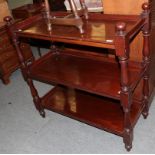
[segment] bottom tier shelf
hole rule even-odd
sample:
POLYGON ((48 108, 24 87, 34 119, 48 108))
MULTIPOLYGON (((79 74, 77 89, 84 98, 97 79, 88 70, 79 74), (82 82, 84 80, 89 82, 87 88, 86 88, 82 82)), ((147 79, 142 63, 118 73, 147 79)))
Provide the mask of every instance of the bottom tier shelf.
MULTIPOLYGON (((119 136, 123 136, 123 132, 124 128, 123 129, 124 119, 124 114, 121 106, 119 102, 119 101, 107 98, 92 94, 77 90, 71 89, 64 87, 57 86, 42 98, 42 105, 44 108, 61 114, 72 118, 88 124, 112 133, 119 135, 119 136)), ((143 107, 143 105, 139 103, 135 102, 132 104, 131 111, 131 118, 132 126, 134 127, 142 111, 143 107)))

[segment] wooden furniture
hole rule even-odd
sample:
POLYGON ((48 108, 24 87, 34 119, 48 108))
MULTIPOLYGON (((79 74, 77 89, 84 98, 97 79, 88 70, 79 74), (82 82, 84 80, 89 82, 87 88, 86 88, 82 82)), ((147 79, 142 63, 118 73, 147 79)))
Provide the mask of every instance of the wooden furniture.
MULTIPOLYGON (((153 0, 127 0, 123 1, 119 0, 103 0, 104 12, 104 13, 109 14, 117 14, 136 15, 140 15, 141 13, 141 6, 144 2, 148 2, 150 6, 151 16, 151 24, 154 25, 155 17, 155 1, 153 0)), ((131 51, 130 55, 130 59, 134 61, 141 61, 143 56, 141 52, 142 51, 143 43, 143 36, 141 32, 139 33, 141 34, 137 35, 137 36, 130 45, 131 51)), ((151 44, 151 56, 153 60, 150 62, 152 63, 151 66, 152 66, 150 70, 150 76, 151 74, 150 81, 150 88, 151 92, 153 91, 155 84, 155 79, 154 70, 155 60, 153 59, 155 56, 154 57, 154 52, 155 48, 153 40, 155 39, 154 36, 154 29, 151 33, 150 46, 151 44)), ((110 32, 110 29, 109 30, 110 32)))
MULTIPOLYGON (((0 8, 1 12, 0 19, 0 78, 3 82, 4 84, 8 84, 10 80, 9 79, 13 71, 14 71, 21 66, 20 65, 17 53, 14 46, 13 46, 12 42, 11 42, 6 30, 5 23, 3 22, 3 18, 6 16, 11 16, 10 11, 6 1, 4 0, 0 0, 0 8)), ((33 59, 32 53, 30 51, 30 47, 28 45, 24 44, 21 45, 21 46, 24 51, 24 57, 25 61, 29 61, 33 59)))
POLYGON ((45 14, 47 18, 47 22, 48 30, 51 31, 51 25, 61 25, 70 26, 74 26, 78 28, 81 34, 84 33, 83 26, 83 22, 81 18, 80 17, 80 16, 84 16, 86 20, 87 18, 88 20, 88 11, 84 0, 79 0, 81 5, 81 10, 77 10, 76 4, 75 4, 74 0, 68 0, 70 5, 71 11, 72 12, 63 18, 56 17, 58 18, 56 18, 50 14, 50 8, 49 1, 47 0, 45 0, 45 14))
MULTIPOLYGON (((143 3, 143 13, 140 15, 112 15, 96 13, 94 14, 90 13, 88 20, 83 19, 84 25, 84 34, 80 34, 78 30, 74 27, 61 26, 53 25, 51 31, 48 31, 47 24, 47 19, 39 15, 27 19, 21 23, 10 26, 11 18, 6 18, 7 25, 20 59, 22 72, 24 77, 30 88, 34 103, 41 116, 45 117, 45 109, 51 110, 100 128, 123 137, 125 148, 129 151, 132 147, 133 133, 134 127, 141 114, 146 118, 147 117, 152 94, 149 90, 149 70, 150 58, 149 38, 150 32, 149 7, 147 3, 143 3), (61 42, 66 44, 68 48, 60 49, 53 45, 50 52, 39 59, 28 65, 24 61, 22 52, 18 45, 21 38, 27 39, 30 38, 36 38, 53 42, 61 42), (130 50, 129 45, 141 30, 143 37, 143 50, 141 51, 143 58, 141 62, 137 61, 133 62, 130 58, 130 50), (43 97, 39 97, 37 90, 33 84, 33 80, 36 80, 56 86, 43 97), (106 49, 113 49, 116 59, 104 56, 106 49), (74 46, 75 44, 76 48, 69 48, 74 46)), ((67 13, 53 13, 52 15, 57 17, 65 15, 67 13)))
POLYGON ((15 20, 16 19, 24 19, 37 14, 41 12, 44 7, 40 4, 35 4, 37 3, 33 4, 27 4, 14 9, 12 9, 12 14, 15 20))
MULTIPOLYGON (((117 0, 103 0, 104 12, 107 14, 121 14, 132 15, 130 14, 135 15, 139 15, 141 12, 141 5, 145 2, 149 2, 149 0, 127 0, 123 1, 119 0, 115 1, 117 0)), ((141 61, 142 57, 141 51, 142 49, 143 40, 142 38, 142 34, 139 34, 133 42, 132 41, 131 47, 131 51, 132 51, 131 55, 131 59, 137 61, 141 61)))
MULTIPOLYGON (((10 82, 9 78, 11 75, 13 71, 14 71, 20 67, 19 59, 16 51, 7 33, 6 28, 4 23, 0 23, 0 77, 4 84, 8 84, 10 82)), ((33 59, 32 52, 31 54, 30 46, 26 44, 22 44, 21 47, 24 52, 24 57, 25 61, 32 61, 33 59)))

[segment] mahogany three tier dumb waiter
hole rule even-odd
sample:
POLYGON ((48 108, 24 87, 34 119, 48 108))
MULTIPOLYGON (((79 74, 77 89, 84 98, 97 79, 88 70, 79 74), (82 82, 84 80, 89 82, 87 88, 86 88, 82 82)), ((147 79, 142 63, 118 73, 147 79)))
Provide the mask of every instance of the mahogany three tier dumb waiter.
POLYGON ((125 147, 129 152, 132 147, 133 135, 133 129, 141 114, 146 118, 148 114, 150 97, 149 86, 149 75, 150 53, 149 45, 150 25, 149 17, 150 11, 149 6, 146 2, 142 6, 143 11, 141 15, 115 15, 96 13, 87 13, 87 9, 83 0, 80 1, 82 5, 83 10, 77 11, 76 6, 73 0, 69 0, 73 14, 49 12, 49 6, 47 1, 45 1, 46 14, 42 15, 42 14, 31 17, 17 24, 13 24, 11 18, 7 17, 5 19, 11 36, 17 51, 20 59, 23 76, 30 88, 34 103, 41 116, 45 117, 45 109, 57 112, 61 114, 81 121, 109 132, 122 136, 125 144, 125 147), (21 50, 19 47, 19 43, 29 38, 33 38, 51 41, 52 45, 49 53, 36 60, 30 64, 25 64, 21 50), (130 60, 130 44, 138 34, 141 31, 143 35, 143 51, 142 49, 143 59, 139 62, 134 62, 130 60), (39 97, 38 92, 33 84, 33 80, 37 80, 41 82, 51 84, 55 86, 52 90, 42 97, 39 97), (59 42, 64 43, 64 48, 59 48, 53 44, 59 42), (112 57, 107 55, 107 51, 115 51, 109 54, 114 56, 112 57))

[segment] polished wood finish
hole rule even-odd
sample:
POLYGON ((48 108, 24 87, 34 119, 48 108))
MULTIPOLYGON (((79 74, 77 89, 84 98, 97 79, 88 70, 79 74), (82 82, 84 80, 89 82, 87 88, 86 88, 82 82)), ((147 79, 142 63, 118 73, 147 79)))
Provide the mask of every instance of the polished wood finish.
MULTIPOLYGON (((89 14, 89 19, 87 20, 83 17, 84 29, 85 34, 81 34, 75 27, 70 27, 59 25, 54 25, 50 31, 47 26, 47 20, 40 15, 35 16, 25 20, 18 24, 11 24, 11 18, 6 18, 9 31, 19 56, 23 75, 29 86, 35 105, 41 116, 45 117, 45 109, 49 109, 98 127, 118 135, 122 136, 125 144, 125 147, 129 152, 132 147, 134 125, 135 125, 141 113, 146 118, 148 114, 150 100, 152 95, 149 86, 149 80, 150 54, 149 39, 151 26, 150 21, 150 9, 148 3, 144 3, 142 7, 143 11, 142 15, 110 15, 97 13, 93 14, 89 14), (27 39, 30 38, 35 38, 43 40, 47 40, 52 42, 59 42, 67 44, 67 48, 59 48, 54 45, 52 45, 49 53, 30 64, 25 63, 21 50, 18 46, 21 38, 27 39), (141 31, 143 35, 143 51, 141 51, 143 58, 141 62, 133 62, 130 57, 130 44, 141 31), (33 84, 33 80, 37 80, 42 82, 56 85, 55 89, 46 94, 43 98, 39 97, 37 90, 33 84), (107 49, 112 49, 116 59, 107 57, 106 56, 107 49), (79 52, 78 48, 74 48, 72 47, 79 45, 83 50, 79 52), (85 47, 90 48, 90 50, 85 51, 85 47), (111 31, 107 31, 107 27, 111 29, 111 31)), ((53 16, 64 16, 68 13, 53 13, 53 16)))
MULTIPOLYGON (((9 77, 11 76, 12 72, 19 68, 20 66, 20 65, 17 53, 14 46, 10 40, 9 36, 8 35, 6 29, 4 21, 3 23, 3 19, 5 16, 9 16, 11 15, 10 12, 7 2, 8 1, 2 0, 0 2, 0 8, 1 12, 0 19, 0 78, 4 84, 8 84, 10 81, 9 77)), ((21 48, 26 52, 23 52, 24 58, 25 61, 29 61, 32 60, 32 56, 33 58, 30 48, 30 46, 26 44, 21 44, 21 48)))
POLYGON ((43 10, 44 7, 40 4, 28 4, 21 6, 14 9, 12 9, 12 14, 15 20, 16 19, 25 19, 31 16, 33 16, 39 13, 43 10))
MULTIPOLYGON (((99 14, 93 15, 94 14, 89 14, 90 21, 84 21, 84 28, 85 32, 84 34, 80 34, 78 30, 74 27, 67 27, 57 26, 53 25, 52 30, 51 32, 47 30, 46 20, 42 19, 40 15, 32 17, 31 19, 25 20, 22 25, 24 25, 28 22, 32 20, 31 25, 32 26, 28 26, 25 30, 22 26, 18 28, 23 30, 21 31, 16 32, 21 36, 25 37, 29 37, 29 35, 32 35, 32 38, 38 38, 47 40, 52 41, 56 41, 75 44, 92 46, 106 48, 115 49, 114 44, 115 29, 115 25, 119 20, 123 20, 127 23, 127 27, 126 31, 130 35, 127 37, 133 37, 131 36, 135 33, 130 30, 136 28, 137 25, 141 25, 144 21, 142 20, 137 16, 132 16, 124 17, 126 16, 106 15, 99 14), (111 30, 110 33, 106 31, 107 26, 109 28, 110 26, 111 30), (131 34, 129 33, 128 32, 131 31, 131 34), (105 21, 103 23, 102 19, 103 20, 105 21), (111 18, 110 22, 109 18, 111 18), (36 23, 36 25, 33 24, 36 23), (75 33, 74 34, 74 35, 71 34, 75 33), (52 34, 52 39, 51 37, 52 34)), ((53 15, 57 15, 54 12, 53 15)))
MULTIPOLYGON (((84 58, 80 56, 73 55, 67 54, 71 52, 68 50, 64 52, 66 54, 56 55, 52 52, 42 57, 42 59, 37 61, 36 61, 35 65, 34 63, 29 70, 29 77, 36 80, 51 84, 57 83, 70 87, 72 87, 89 92, 103 96, 106 96, 115 99, 120 99, 120 82, 119 84, 120 79, 119 75, 120 71, 120 69, 116 62, 111 63, 111 62, 100 60, 93 60, 93 58, 84 58), (111 70, 111 72, 107 71, 111 70), (63 68, 63 70, 60 69, 63 68), (97 70, 95 69, 98 68, 97 70), (71 77, 73 78, 68 78, 71 77), (99 85, 97 84, 100 83, 99 85)), ((135 66, 130 66, 129 71, 130 76, 129 74, 130 81, 129 83, 132 90, 134 90, 137 84, 135 81, 139 81, 141 77, 138 75, 143 74, 144 71, 139 68, 136 69, 135 66)), ((136 94, 135 99, 136 100, 140 102, 142 98, 140 92, 139 94, 140 88, 136 90, 136 94)))
MULTIPOLYGON (((5 25, 4 25, 0 27, 0 77, 1 79, 4 84, 8 84, 10 81, 10 79, 9 79, 12 73, 13 72, 20 67, 19 59, 16 51, 15 48, 10 40, 10 39, 7 33, 5 25)), ((21 44, 21 47, 24 52, 23 51, 24 61, 28 62, 33 60, 33 57, 31 51, 30 46, 24 43, 25 44, 21 44)))
POLYGON ((88 18, 88 11, 84 1, 82 0, 80 0, 81 8, 81 10, 79 11, 77 10, 76 3, 75 4, 74 0, 69 0, 70 7, 72 11, 73 14, 71 14, 63 18, 59 18, 58 16, 57 19, 54 15, 54 17, 51 16, 50 11, 49 1, 47 0, 45 0, 45 12, 46 16, 45 16, 47 20, 48 30, 51 31, 52 27, 52 25, 59 25, 74 26, 78 28, 81 34, 85 33, 84 32, 83 27, 83 22, 81 18, 79 17, 83 15, 84 15, 87 20, 88 18))
MULTIPOLYGON (((124 128, 123 124, 124 118, 124 114, 121 106, 119 102, 119 101, 99 96, 85 92, 78 90, 71 89, 67 87, 59 86, 57 86, 49 92, 49 93, 42 97, 42 101, 41 103, 44 108, 47 109, 57 112, 61 114, 81 121, 94 126, 105 130, 109 132, 114 133, 118 135, 123 137, 124 128)), ((132 104, 131 117, 132 127, 134 127, 142 111, 143 107, 135 102, 135 103, 132 104)))

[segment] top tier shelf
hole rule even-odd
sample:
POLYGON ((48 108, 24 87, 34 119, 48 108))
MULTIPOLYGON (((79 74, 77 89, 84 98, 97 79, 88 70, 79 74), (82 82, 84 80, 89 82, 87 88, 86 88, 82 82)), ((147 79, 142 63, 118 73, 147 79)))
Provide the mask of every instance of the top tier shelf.
MULTIPOLYGON (((114 43, 115 35, 116 34, 115 29, 116 23, 121 22, 125 22, 126 24, 126 37, 130 40, 140 31, 144 24, 145 20, 139 16, 134 15, 130 16, 120 15, 109 15, 98 13, 90 13, 89 16, 89 20, 83 19, 84 24, 83 28, 85 33, 81 35, 79 31, 76 27, 72 26, 64 26, 52 25, 52 30, 50 31, 47 30, 47 20, 40 15, 35 16, 28 19, 17 25, 18 29, 16 34, 20 37, 35 38, 44 40, 55 41, 74 44, 75 43, 79 45, 83 45, 100 47, 104 48, 115 49, 114 43)), ((64 13, 56 13, 51 16, 61 17, 60 16, 62 17, 66 14, 64 13)))

